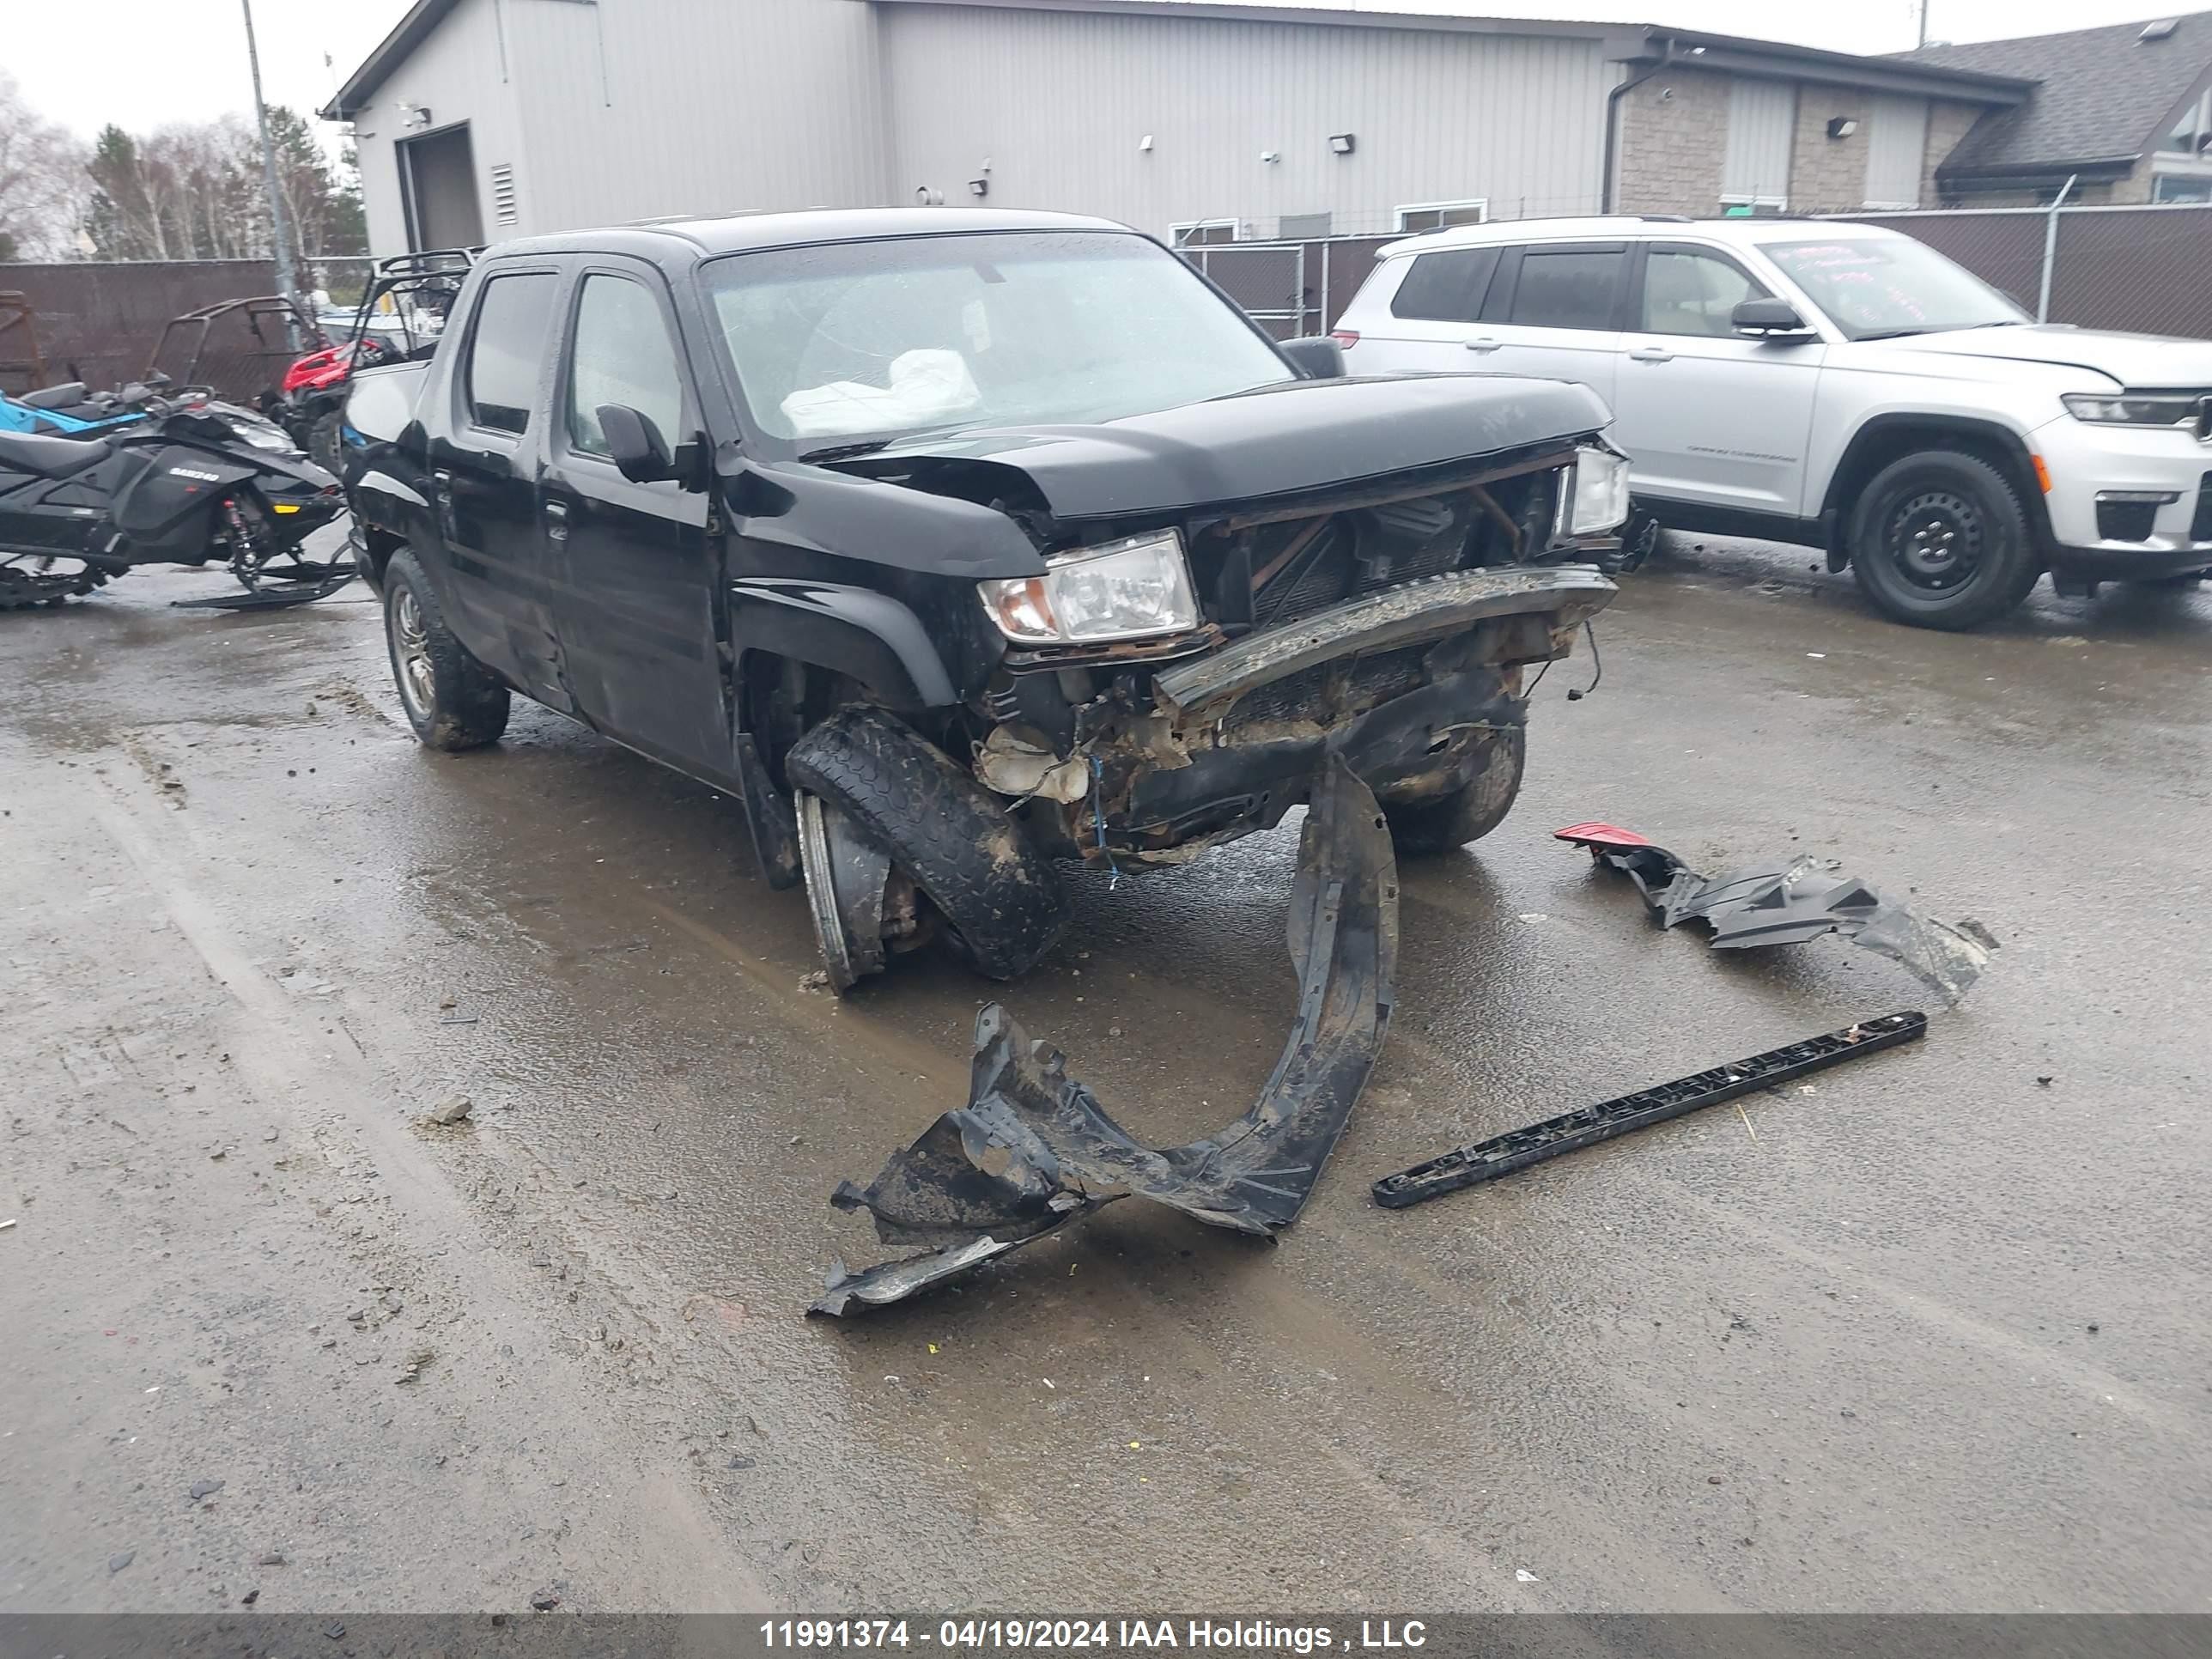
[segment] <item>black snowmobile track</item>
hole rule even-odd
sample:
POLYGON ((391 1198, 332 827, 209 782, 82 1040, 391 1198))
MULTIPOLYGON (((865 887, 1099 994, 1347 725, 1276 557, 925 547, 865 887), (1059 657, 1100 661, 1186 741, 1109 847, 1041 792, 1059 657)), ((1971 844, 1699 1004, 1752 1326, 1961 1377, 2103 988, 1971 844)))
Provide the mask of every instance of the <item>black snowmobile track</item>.
POLYGON ((1927 1018, 1917 1011, 1882 1017, 1566 1114, 1453 1151, 1375 1182, 1371 1193, 1377 1205, 1398 1209, 1528 1168, 1547 1159, 1832 1066, 1850 1058, 1917 1040, 1927 1031, 1927 1018))

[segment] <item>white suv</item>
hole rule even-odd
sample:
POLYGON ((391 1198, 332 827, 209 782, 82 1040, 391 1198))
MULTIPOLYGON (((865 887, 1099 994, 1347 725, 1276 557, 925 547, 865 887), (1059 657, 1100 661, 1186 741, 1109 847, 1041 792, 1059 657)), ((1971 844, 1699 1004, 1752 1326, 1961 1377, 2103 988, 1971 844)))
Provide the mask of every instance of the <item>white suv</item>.
POLYGON ((1812 221, 1604 218, 1455 228, 1388 245, 1336 331, 1352 374, 1475 370, 1577 380, 1596 392, 1615 412, 1612 435, 1631 455, 1643 550, 1661 526, 1780 539, 1826 549, 1832 569, 1850 566, 1873 603, 1899 621, 1942 629, 1968 629, 2013 609, 2046 569, 2062 592, 2091 590, 2100 579, 2192 580, 2212 567, 2212 343, 2033 324, 2011 301, 1921 242, 1883 228, 1812 221))

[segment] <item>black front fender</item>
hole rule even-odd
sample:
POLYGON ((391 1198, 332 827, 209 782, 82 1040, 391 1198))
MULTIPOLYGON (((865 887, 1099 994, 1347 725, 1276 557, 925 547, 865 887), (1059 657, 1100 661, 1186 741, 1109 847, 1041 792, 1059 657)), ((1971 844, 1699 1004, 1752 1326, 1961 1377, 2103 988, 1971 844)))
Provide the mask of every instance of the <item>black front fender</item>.
POLYGON ((757 650, 852 676, 891 707, 944 708, 958 702, 948 671, 917 614, 900 599, 866 588, 787 577, 748 577, 731 583, 732 641, 738 658, 757 650))

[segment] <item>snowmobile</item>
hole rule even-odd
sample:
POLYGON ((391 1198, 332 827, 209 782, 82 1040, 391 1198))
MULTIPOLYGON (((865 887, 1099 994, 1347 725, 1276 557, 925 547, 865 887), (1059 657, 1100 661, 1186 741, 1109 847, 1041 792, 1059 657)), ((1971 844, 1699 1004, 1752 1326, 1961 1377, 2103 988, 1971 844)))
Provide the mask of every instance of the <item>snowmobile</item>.
POLYGON ((309 558, 301 547, 307 537, 346 510, 337 481, 293 447, 280 429, 250 412, 202 403, 183 405, 156 404, 142 420, 118 431, 60 436, 0 430, 0 611, 58 602, 88 592, 131 569, 145 564, 227 565, 246 593, 175 603, 183 609, 258 610, 310 603, 338 591, 356 574, 349 550, 325 562, 309 558))

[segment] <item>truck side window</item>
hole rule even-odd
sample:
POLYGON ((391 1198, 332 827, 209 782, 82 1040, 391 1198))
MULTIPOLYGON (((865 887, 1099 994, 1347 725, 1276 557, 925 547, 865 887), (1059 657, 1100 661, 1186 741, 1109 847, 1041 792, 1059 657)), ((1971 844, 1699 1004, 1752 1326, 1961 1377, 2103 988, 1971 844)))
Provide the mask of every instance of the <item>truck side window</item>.
POLYGON ((1510 320, 1514 325, 1564 329, 1611 330, 1616 326, 1615 315, 1626 263, 1626 250, 1577 248, 1555 250, 1532 246, 1524 252, 1510 320))
POLYGON ((525 430, 536 394, 558 279, 549 271, 491 277, 479 300, 463 383, 470 417, 477 425, 517 434, 525 430))
POLYGON ((1653 249, 1648 254, 1644 276, 1641 326, 1644 331, 1681 336, 1733 337, 1733 310, 1744 300, 1771 297, 1766 290, 1733 261, 1719 255, 1686 249, 1653 249))
POLYGON ((616 276, 592 274, 586 277, 579 300, 566 398, 568 442, 578 453, 605 458, 611 453, 595 411, 604 404, 625 404, 646 416, 672 447, 682 441, 683 384, 676 350, 656 301, 640 283, 616 276))
POLYGON ((1476 319, 1498 259, 1499 250, 1494 246, 1444 250, 1417 255, 1389 303, 1393 316, 1407 319, 1471 322, 1476 319))

